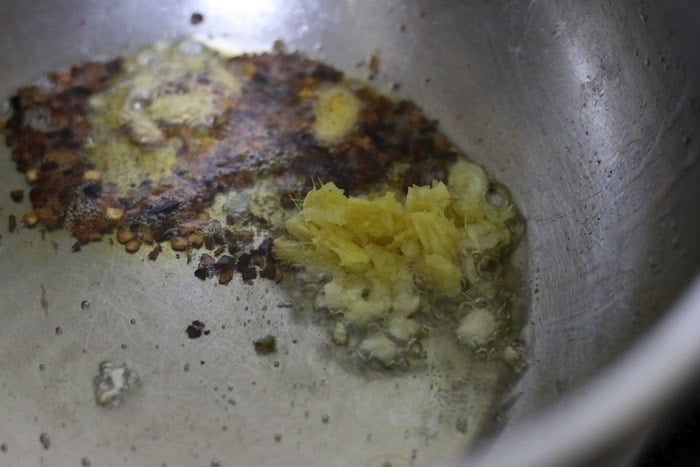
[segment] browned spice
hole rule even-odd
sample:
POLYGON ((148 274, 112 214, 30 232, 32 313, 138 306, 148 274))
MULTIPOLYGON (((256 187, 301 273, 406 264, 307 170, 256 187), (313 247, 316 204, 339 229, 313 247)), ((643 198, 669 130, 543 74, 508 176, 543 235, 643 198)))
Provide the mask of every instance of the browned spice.
POLYGON ((148 259, 152 261, 155 261, 158 257, 161 252, 162 252, 162 248, 160 245, 156 245, 148 254, 148 259))
POLYGON ((16 216, 12 214, 11 213, 8 217, 8 230, 11 234, 16 228, 16 216))
POLYGON ((278 275, 276 267, 274 263, 270 262, 264 266, 260 273, 261 278, 262 277, 271 280, 276 281, 278 275))
POLYGON ((219 283, 222 284, 226 284, 232 280, 234 274, 233 270, 229 270, 222 272, 219 276, 219 283))
POLYGON ((196 277, 201 280, 206 280, 209 275, 209 274, 206 268, 201 268, 201 267, 197 269, 196 269, 194 273, 195 277, 196 277))
POLYGON ((247 230, 241 230, 236 232, 235 232, 233 237, 234 241, 238 242, 242 244, 248 245, 252 243, 254 238, 254 232, 247 230))
POLYGON ((245 268, 241 271, 241 275, 244 281, 250 281, 254 280, 257 276, 257 271, 255 267, 250 266, 250 267, 245 268))
POLYGON ((131 240, 125 244, 125 250, 130 253, 134 253, 138 251, 139 250, 141 245, 141 241, 136 239, 132 239, 134 240, 131 240))
MULTIPOLYGON (((237 270, 245 282, 260 276, 277 282, 281 277, 269 248, 272 239, 254 249, 255 233, 239 224, 240 219, 230 219, 232 228, 226 228, 205 213, 217 194, 250 186, 259 175, 275 177, 282 206, 291 209, 316 182, 333 182, 351 195, 363 194, 368 188, 385 182, 400 191, 411 185, 446 179, 446 167, 458 156, 445 137, 437 132, 437 122, 426 118, 417 106, 406 100, 394 101, 362 86, 353 86, 353 94, 362 103, 358 123, 342 142, 329 146, 318 143, 313 133, 314 107, 311 95, 320 88, 343 81, 342 72, 299 54, 287 54, 281 41, 275 45, 275 53, 236 56, 225 63, 232 73, 237 69, 246 79, 239 97, 227 100, 224 115, 206 132, 206 144, 189 144, 193 134, 186 125, 162 124, 160 130, 183 140, 172 176, 159 183, 147 181, 125 193, 117 193, 104 182, 104 175, 89 159, 86 144, 93 130, 89 119, 90 97, 105 90, 123 73, 123 60, 84 63, 65 73, 48 75, 54 87, 22 87, 11 100, 12 114, 3 131, 18 169, 26 174, 33 211, 23 215, 22 222, 29 228, 41 223, 48 231, 65 225, 76 239, 74 251, 116 229, 116 239, 130 253, 136 252, 143 243, 156 245, 147 256, 154 261, 163 249, 158 243, 169 242, 173 251, 188 251, 204 247, 219 259, 214 264, 200 264, 195 275, 202 279, 218 275, 220 284, 229 283, 237 270), (391 181, 387 176, 397 162, 410 167, 391 181)), ((271 229, 266 220, 247 214, 243 219, 247 225, 271 229)), ((379 72, 379 58, 372 54, 368 67, 373 76, 379 72)), ((191 24, 199 24, 204 18, 200 13, 192 13, 191 24)))
POLYGON ((190 234, 187 238, 188 244, 194 248, 201 248, 204 242, 203 236, 202 235, 197 233, 192 233, 194 234, 190 234))
POLYGON ((122 244, 126 244, 134 239, 135 235, 130 230, 126 229, 121 229, 117 231, 117 235, 116 236, 118 243, 122 244))
POLYGON ((206 249, 208 250, 212 250, 216 248, 215 238, 211 235, 205 235, 204 238, 204 244, 206 249))
POLYGON ((153 244, 154 242, 153 234, 150 228, 146 227, 145 227, 140 232, 143 242, 149 245, 153 244))
POLYGON ((172 237, 170 241, 171 245, 171 248, 176 251, 183 251, 187 248, 188 244, 188 242, 186 238, 177 236, 178 237, 172 237))
POLYGON ((200 258, 200 262, 199 263, 200 267, 206 267, 208 268, 213 267, 216 262, 216 261, 211 255, 207 254, 202 254, 200 258))

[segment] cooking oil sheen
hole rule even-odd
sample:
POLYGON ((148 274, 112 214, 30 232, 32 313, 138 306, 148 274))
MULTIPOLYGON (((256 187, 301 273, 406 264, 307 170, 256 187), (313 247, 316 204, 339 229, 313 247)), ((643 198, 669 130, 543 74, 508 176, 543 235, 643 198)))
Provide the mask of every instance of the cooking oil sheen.
MULTIPOLYGON (((141 463, 192 461, 192 452, 224 459, 236 457, 242 465, 422 465, 456 461, 481 434, 497 424, 496 419, 526 361, 520 334, 523 304, 519 302, 517 273, 508 257, 522 235, 523 223, 506 190, 451 145, 411 102, 398 103, 340 75, 329 67, 294 56, 266 57, 223 55, 194 40, 148 47, 124 61, 124 71, 90 98, 89 115, 93 129, 84 142, 84 155, 100 172, 105 191, 126 203, 143 191, 147 201, 176 186, 192 196, 177 198, 180 207, 191 199, 205 206, 187 224, 206 225, 203 236, 250 231, 252 247, 273 238, 281 280, 246 280, 237 272, 227 285, 192 277, 194 265, 205 255, 190 243, 183 251, 166 250, 153 262, 142 250, 129 255, 106 242, 93 243, 72 254, 67 232, 48 232, 47 238, 56 242, 55 252, 40 239, 38 231, 3 237, 3 247, 18 266, 18 275, 8 279, 19 288, 19 275, 37 275, 19 255, 35 255, 45 266, 41 277, 70 275, 65 286, 81 295, 53 301, 48 317, 59 321, 64 332, 30 356, 54 384, 47 392, 37 385, 25 393, 13 386, 28 408, 48 403, 47 413, 90 420, 99 429, 85 430, 69 422, 67 438, 88 439, 97 459, 101 449, 121 459, 124 451, 141 463), (388 217, 373 204, 387 195, 396 224, 372 237, 373 223, 360 228, 344 207, 360 205, 375 211, 377 223, 388 217), (105 372, 94 381, 97 399, 77 396, 93 382, 95 366, 106 359, 116 362, 105 369, 133 375, 134 391, 104 386, 113 373, 105 372), (340 187, 328 212, 309 210, 309 195, 328 188, 331 182, 340 187), (265 112, 255 104, 278 93, 298 107, 265 112), (205 321, 212 334, 189 340, 184 330, 194 319, 205 321), (433 235, 418 220, 438 218, 455 229, 433 235), (420 156, 413 159, 406 148, 427 147, 435 156, 436 170, 420 156), (376 122, 392 118, 398 134, 377 136, 376 122), (254 343, 271 335, 276 349, 256 354, 254 343), (341 265, 347 251, 359 252, 361 268, 341 265), (445 288, 427 272, 456 271, 445 288), (293 83, 287 88, 269 87, 278 72, 293 83), (155 459, 153 439, 168 447, 163 459, 155 459), (375 266, 381 257, 399 266, 386 272, 375 266), (423 125, 406 143, 407 122, 423 125), (207 447, 186 440, 205 435, 207 447), (347 214, 352 221, 326 224, 347 214), (81 383, 66 381, 64 374, 74 375, 81 383), (254 115, 250 122, 235 120, 242 115, 254 115)), ((239 241, 205 254, 239 258, 251 249, 239 241)), ((176 222, 155 243, 164 244, 184 226, 176 222)), ((120 223, 142 236, 141 216, 120 223)), ((69 222, 88 209, 79 206, 67 218, 69 222)), ((44 295, 58 294, 50 281, 44 295)), ((29 418, 9 414, 11 423, 29 418)))

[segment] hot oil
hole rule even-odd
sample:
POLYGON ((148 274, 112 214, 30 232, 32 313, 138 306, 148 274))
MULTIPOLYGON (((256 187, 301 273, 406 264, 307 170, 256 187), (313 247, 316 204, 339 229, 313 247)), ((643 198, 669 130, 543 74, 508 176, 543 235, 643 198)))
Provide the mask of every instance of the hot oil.
MULTIPOLYGON (((250 388, 251 409, 239 424, 248 428, 247 435, 279 441, 254 414, 292 394, 290 418, 295 424, 316 409, 320 423, 306 429, 299 443, 309 450, 337 445, 334 452, 345 450, 349 465, 399 465, 457 458, 491 421, 500 401, 524 366, 516 276, 508 259, 523 227, 515 209, 511 218, 489 218, 509 231, 513 241, 476 250, 472 242, 457 253, 464 287, 454 297, 435 292, 418 276, 411 291, 418 304, 413 312, 397 321, 390 310, 362 324, 349 321, 342 307, 330 305, 323 295, 339 273, 316 265, 278 261, 268 246, 290 236, 283 224, 299 213, 307 192, 329 181, 343 188, 347 197, 375 197, 390 191, 403 203, 409 186, 430 186, 434 181, 447 183, 450 167, 464 158, 413 103, 382 96, 328 66, 291 53, 224 57, 190 40, 173 45, 159 44, 125 60, 119 69, 92 87, 90 96, 83 100, 84 89, 72 95, 90 116, 91 129, 82 139, 49 143, 71 148, 79 157, 70 167, 47 165, 43 153, 16 160, 22 170, 38 172, 33 186, 42 189, 33 206, 47 229, 64 226, 78 239, 77 248, 115 233, 152 248, 167 247, 162 257, 124 248, 144 260, 150 278, 161 267, 165 278, 183 277, 176 293, 202 296, 197 309, 206 312, 206 303, 214 300, 237 325, 228 328, 228 340, 250 351, 259 335, 274 333, 282 351, 272 357, 279 364, 268 369, 265 358, 255 355, 233 371, 240 349, 219 358, 220 370, 202 385, 230 375, 238 384, 257 374, 257 388, 250 388), (279 324, 257 305, 272 296, 276 297, 279 324)), ((53 132, 55 125, 41 100, 29 97, 23 124, 53 132)), ((485 201, 499 208, 510 202, 506 191, 488 180, 485 201)), ((33 147, 23 137, 21 126, 10 126, 15 146, 33 147)), ((171 303, 157 282, 143 284, 165 303, 171 303)), ((107 241, 82 257, 99 263, 107 241)), ((162 312, 154 326, 171 328, 172 315, 162 312)), ((146 391, 128 397, 147 397, 149 380, 142 378, 146 391)), ((110 268, 123 268, 114 254, 110 268)), ((481 230, 475 238, 489 238, 481 230)), ((282 445, 290 434, 280 437, 282 445)))
MULTIPOLYGON (((335 367, 343 376, 335 375, 335 384, 349 389, 326 394, 336 422, 362 426, 354 417, 376 417, 374 430, 366 429, 388 451, 402 454, 372 456, 366 465, 382 465, 385 461, 397 465, 407 465, 412 462, 408 452, 420 452, 420 459, 456 459, 485 430, 495 425, 495 417, 510 388, 525 367, 524 348, 520 336, 521 309, 516 292, 517 273, 508 259, 509 249, 503 248, 498 256, 462 254, 473 263, 467 286, 459 296, 450 298, 440 293, 422 288, 420 308, 410 317, 419 330, 402 335, 401 329, 393 329, 394 320, 390 314, 365 325, 349 322, 341 309, 331 309, 320 299, 325 285, 333 281, 333 275, 314 266, 299 264, 288 265, 285 269, 285 278, 279 285, 285 298, 284 309, 314 337, 313 346, 325 365, 335 367), (493 316, 495 323, 489 334, 478 342, 467 342, 455 333, 466 316, 479 313, 493 316), (383 430, 404 430, 403 440, 380 435, 383 430), (393 400, 377 413, 376 400, 393 400)), ((294 208, 284 209, 270 193, 268 181, 261 181, 243 195, 231 194, 220 204, 223 212, 241 212, 238 201, 262 214, 285 220, 295 215, 303 204, 300 199, 294 208)), ((500 205, 508 201, 504 188, 494 187, 489 196, 491 202, 500 205)), ((521 226, 517 220, 508 224, 514 235, 518 235, 521 226)), ((367 190, 372 193, 381 192, 385 187, 379 186, 367 190)))
MULTIPOLYGON (((384 438, 387 451, 405 452, 408 444, 421 453, 421 458, 444 461, 455 460, 486 430, 494 427, 496 414, 501 410, 511 387, 525 367, 525 350, 519 334, 520 305, 513 291, 517 273, 508 265, 501 290, 509 297, 509 302, 501 302, 497 311, 499 324, 492 336, 478 346, 470 346, 456 338, 455 331, 465 313, 487 306, 484 299, 468 294, 462 302, 447 300, 437 294, 429 294, 424 298, 420 311, 412 317, 421 325, 421 332, 409 341, 401 341, 392 337, 389 330, 389 320, 376 322, 366 327, 349 326, 346 339, 339 343, 336 337, 336 326, 343 316, 318 306, 317 296, 328 276, 301 269, 280 284, 291 299, 288 305, 297 319, 322 330, 318 344, 326 358, 360 381, 371 381, 365 393, 355 394, 354 398, 389 399, 394 402, 386 405, 386 412, 374 414, 380 419, 388 418, 391 422, 379 424, 388 430, 405 430, 406 436, 401 442, 384 438), (398 350, 389 361, 367 355, 361 345, 368 335, 385 335, 397 343, 398 350)), ((381 456, 366 465, 382 465, 391 456, 381 456)), ((394 459, 392 465, 409 465, 408 457, 394 459)), ((357 407, 363 403, 355 401, 357 407)))
POLYGON ((225 63, 216 53, 194 41, 185 41, 175 46, 157 44, 141 51, 124 62, 124 73, 120 74, 106 91, 92 97, 90 104, 91 135, 86 144, 89 159, 105 174, 105 182, 114 184, 119 192, 125 193, 146 181, 153 183, 171 181, 175 167, 184 159, 191 159, 211 144, 211 131, 222 118, 230 101, 240 94, 243 77, 234 71, 225 69, 225 63))

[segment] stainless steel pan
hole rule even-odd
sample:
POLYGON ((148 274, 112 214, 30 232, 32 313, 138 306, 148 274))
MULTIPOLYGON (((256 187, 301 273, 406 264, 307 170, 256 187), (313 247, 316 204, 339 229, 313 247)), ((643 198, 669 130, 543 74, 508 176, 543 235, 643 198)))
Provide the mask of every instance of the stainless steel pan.
MULTIPOLYGON (((491 465, 550 465, 629 460, 644 436, 700 367, 700 285, 695 281, 700 257, 700 175, 698 134, 700 58, 700 8, 696 2, 608 1, 333 2, 260 0, 256 2, 193 1, 141 2, 41 1, 0 3, 0 95, 8 96, 15 88, 47 72, 88 58, 113 56, 154 41, 196 34, 222 39, 245 50, 269 49, 275 38, 362 78, 355 64, 376 53, 382 63, 376 86, 385 89, 400 82, 402 94, 417 101, 471 157, 509 187, 527 219, 527 235, 516 257, 530 314, 525 333, 529 348, 528 368, 514 389, 489 438, 472 451, 471 461, 491 465), (205 16, 200 26, 189 23, 193 11, 205 16)), ((412 427, 431 417, 413 410, 424 380, 402 380, 393 396, 364 397, 368 387, 386 395, 384 383, 346 374, 315 349, 313 329, 275 308, 285 298, 261 285, 239 288, 199 287, 183 262, 168 258, 153 265, 104 245, 71 254, 68 236, 25 231, 11 235, 1 226, 0 265, 0 436, 2 465, 257 465, 374 465, 411 463, 411 452, 387 452, 383 446, 399 445, 412 427), (137 367, 143 382, 117 411, 96 408, 91 383, 100 361, 107 359, 137 367), (249 344, 265 327, 262 314, 287 336, 278 365, 256 357, 249 344), (217 325, 206 344, 186 340, 182 328, 197 317, 217 325), (377 420, 373 413, 391 414, 377 420)), ((4 192, 24 184, 8 157, 0 157, 0 189, 4 192)), ((439 458, 438 443, 423 437, 413 462, 420 464, 439 458)), ((23 210, 0 192, 0 216, 23 210)))

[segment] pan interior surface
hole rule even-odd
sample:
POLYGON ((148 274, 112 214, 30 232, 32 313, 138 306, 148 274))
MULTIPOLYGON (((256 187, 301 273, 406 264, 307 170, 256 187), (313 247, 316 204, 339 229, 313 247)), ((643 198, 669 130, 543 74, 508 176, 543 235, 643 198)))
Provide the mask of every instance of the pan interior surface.
MULTIPOLYGON (((417 102, 467 155, 509 188, 527 220, 526 236, 513 261, 522 276, 521 295, 530 312, 525 334, 529 349, 528 368, 494 418, 493 400, 485 395, 497 377, 458 378, 453 374, 383 376, 349 373, 318 343, 327 340, 321 329, 283 307, 288 297, 264 283, 200 286, 183 260, 166 253, 155 263, 101 243, 72 254, 68 234, 0 230, 0 317, 0 358, 3 362, 0 406, 5 422, 0 429, 0 465, 78 465, 81 461, 98 465, 405 465, 455 461, 484 426, 494 426, 492 448, 497 450, 524 419, 579 388, 651 327, 696 275, 700 251, 695 240, 700 227, 698 140, 697 6, 689 2, 668 5, 651 2, 586 3, 496 2, 315 2, 228 2, 175 0, 169 3, 42 1, 0 3, 0 96, 7 97, 18 87, 69 64, 127 54, 153 42, 195 35, 246 51, 268 50, 276 39, 362 79, 368 71, 355 65, 376 55, 382 64, 373 84, 381 91, 400 85, 399 94, 417 102), (138 372, 139 381, 114 411, 96 406, 93 381, 105 359, 138 372), (260 357, 251 343, 275 329, 278 353, 260 357), (205 322, 211 334, 190 340, 184 330, 194 320, 205 322)), ((4 191, 25 186, 4 147, 0 151, 0 185, 4 191)), ((19 215, 29 208, 0 193, 0 216, 19 215)), ((469 358, 448 348, 441 351, 444 357, 469 358)))

